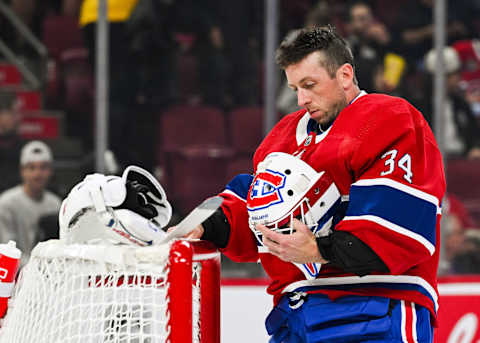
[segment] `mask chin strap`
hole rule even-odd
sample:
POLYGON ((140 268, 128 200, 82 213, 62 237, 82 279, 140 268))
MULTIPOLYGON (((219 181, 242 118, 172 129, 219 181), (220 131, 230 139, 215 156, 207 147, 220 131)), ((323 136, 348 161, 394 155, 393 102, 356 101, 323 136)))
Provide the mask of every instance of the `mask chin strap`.
POLYGON ((96 211, 100 219, 105 226, 110 227, 114 225, 115 221, 114 217, 109 211, 105 204, 103 193, 101 186, 95 185, 94 187, 90 187, 89 192, 96 211))
POLYGON ((304 213, 303 206, 302 207, 302 216, 304 224, 307 225, 314 235, 317 232, 318 228, 318 222, 314 219, 313 215, 313 211, 308 198, 305 199, 306 206, 308 210, 307 213, 304 213))

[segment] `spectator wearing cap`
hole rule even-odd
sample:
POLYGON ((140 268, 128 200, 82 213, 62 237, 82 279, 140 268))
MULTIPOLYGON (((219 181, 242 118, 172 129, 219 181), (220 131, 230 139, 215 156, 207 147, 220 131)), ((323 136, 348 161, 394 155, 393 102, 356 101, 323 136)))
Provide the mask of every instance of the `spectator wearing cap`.
MULTIPOLYGON (((465 100, 465 95, 461 87, 461 80, 460 59, 456 50, 451 47, 446 47, 443 52, 446 74, 446 84, 447 92, 444 122, 445 120, 445 144, 446 152, 448 157, 457 157, 480 158, 480 129, 469 103, 465 100)), ((432 49, 425 55, 424 62, 426 70, 433 76, 436 71, 436 60, 437 56, 436 51, 432 49)), ((424 104, 419 106, 431 126, 433 125, 432 115, 433 111, 432 96, 427 95, 424 104)), ((427 94, 432 92, 427 90, 427 94)))
POLYGON ((22 261, 25 262, 35 244, 37 243, 36 239, 40 230, 40 226, 46 217, 56 216, 60 207, 61 201, 59 197, 45 189, 52 174, 52 164, 53 160, 50 148, 44 143, 40 141, 31 141, 22 148, 20 158, 20 172, 22 180, 21 184, 7 190, 0 195, 0 242, 7 242, 11 240, 17 241, 17 247, 23 251, 22 261))

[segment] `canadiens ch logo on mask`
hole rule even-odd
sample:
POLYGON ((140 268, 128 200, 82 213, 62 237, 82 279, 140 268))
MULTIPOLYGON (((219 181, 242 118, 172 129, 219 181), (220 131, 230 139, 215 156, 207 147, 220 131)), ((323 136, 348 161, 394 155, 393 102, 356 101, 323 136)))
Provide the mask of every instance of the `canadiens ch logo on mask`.
POLYGON ((280 191, 285 185, 286 176, 282 173, 266 169, 255 176, 248 194, 247 202, 247 206, 250 211, 260 210, 276 204, 282 203, 283 201, 280 191))

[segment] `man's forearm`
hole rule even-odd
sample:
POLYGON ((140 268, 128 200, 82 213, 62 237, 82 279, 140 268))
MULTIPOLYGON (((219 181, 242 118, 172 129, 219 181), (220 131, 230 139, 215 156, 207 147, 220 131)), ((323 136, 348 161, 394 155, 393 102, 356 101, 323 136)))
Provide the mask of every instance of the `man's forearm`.
POLYGON ((324 237, 317 238, 317 244, 321 255, 332 264, 347 272, 350 272, 361 276, 372 273, 373 271, 386 272, 390 271, 385 264, 371 248, 351 233, 343 231, 334 231, 331 235, 324 237))

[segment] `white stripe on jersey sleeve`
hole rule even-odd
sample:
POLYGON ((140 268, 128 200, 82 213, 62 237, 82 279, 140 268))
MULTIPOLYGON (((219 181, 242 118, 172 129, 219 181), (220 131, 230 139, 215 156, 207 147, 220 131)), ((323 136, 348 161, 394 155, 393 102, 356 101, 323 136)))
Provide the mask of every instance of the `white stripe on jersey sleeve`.
POLYGON ((422 236, 410 230, 393 223, 382 218, 377 216, 371 215, 363 215, 359 216, 347 216, 343 218, 344 221, 351 220, 349 221, 356 220, 364 220, 373 222, 382 226, 388 229, 396 232, 403 235, 415 240, 420 243, 429 251, 430 255, 433 255, 435 251, 435 246, 422 236))

